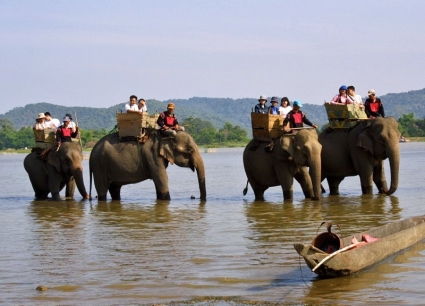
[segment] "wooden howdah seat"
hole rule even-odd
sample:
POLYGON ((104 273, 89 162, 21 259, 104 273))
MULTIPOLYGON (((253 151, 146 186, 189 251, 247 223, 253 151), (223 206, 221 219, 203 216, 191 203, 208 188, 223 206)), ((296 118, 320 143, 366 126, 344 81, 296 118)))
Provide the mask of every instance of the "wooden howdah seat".
POLYGON ((329 128, 340 129, 345 129, 350 128, 356 125, 359 121, 364 120, 369 120, 364 110, 357 105, 352 104, 342 105, 336 105, 325 102, 325 107, 327 112, 329 123, 329 128))
POLYGON ((50 128, 46 128, 43 130, 32 130, 34 131, 35 143, 35 148, 44 149, 48 149, 56 145, 56 129, 50 128))
POLYGON ((147 114, 149 113, 144 113, 141 115, 137 113, 117 113, 117 126, 120 140, 138 139, 144 136, 147 129, 152 128, 158 128, 156 123, 159 116, 158 114, 152 115, 147 114))
POLYGON ((280 137, 283 133, 282 129, 284 118, 280 115, 265 114, 252 112, 251 115, 253 138, 260 141, 270 141, 270 139, 280 137))

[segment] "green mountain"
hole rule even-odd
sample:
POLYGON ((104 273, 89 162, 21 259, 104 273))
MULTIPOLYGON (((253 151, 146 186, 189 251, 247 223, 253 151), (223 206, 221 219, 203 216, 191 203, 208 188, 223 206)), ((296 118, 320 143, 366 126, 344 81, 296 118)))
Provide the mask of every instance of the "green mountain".
MULTIPOLYGON (((221 128, 227 121, 234 125, 238 125, 247 130, 251 129, 250 114, 251 111, 257 103, 257 99, 249 98, 236 99, 222 98, 193 97, 189 99, 183 99, 162 101, 152 100, 147 101, 148 109, 151 114, 165 110, 167 103, 173 101, 176 106, 176 113, 180 122, 189 117, 199 118, 209 121, 217 128, 221 128)), ((99 130, 103 128, 109 130, 115 126, 116 122, 116 112, 124 111, 125 102, 106 108, 80 107, 68 107, 46 103, 37 103, 35 104, 29 104, 24 107, 17 107, 1 115, 0 119, 7 118, 14 124, 15 128, 31 125, 34 123, 38 113, 49 111, 53 117, 60 119, 67 113, 71 114, 74 120, 77 119, 80 126, 85 129, 92 129, 99 130)), ((400 118, 403 114, 414 113, 416 118, 425 118, 425 87, 424 89, 400 93, 392 93, 381 96, 380 97, 384 104, 386 115, 400 118)), ((327 122, 327 117, 326 112, 323 106, 304 103, 303 111, 312 122, 321 126, 327 122)))

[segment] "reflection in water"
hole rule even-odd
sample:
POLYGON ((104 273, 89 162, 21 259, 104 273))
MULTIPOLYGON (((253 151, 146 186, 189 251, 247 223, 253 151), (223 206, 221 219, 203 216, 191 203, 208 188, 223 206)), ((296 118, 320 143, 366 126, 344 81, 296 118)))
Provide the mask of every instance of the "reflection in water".
POLYGON ((374 196, 364 196, 342 197, 338 196, 323 198, 320 204, 313 201, 306 201, 299 205, 295 205, 286 202, 279 204, 268 202, 255 202, 248 203, 245 207, 245 213, 250 227, 254 232, 251 231, 253 240, 290 242, 299 241, 309 241, 315 236, 318 227, 322 221, 331 221, 340 225, 343 233, 347 234, 364 230, 390 222, 395 220, 399 220, 401 211, 398 198, 394 196, 389 197, 380 195, 374 196))

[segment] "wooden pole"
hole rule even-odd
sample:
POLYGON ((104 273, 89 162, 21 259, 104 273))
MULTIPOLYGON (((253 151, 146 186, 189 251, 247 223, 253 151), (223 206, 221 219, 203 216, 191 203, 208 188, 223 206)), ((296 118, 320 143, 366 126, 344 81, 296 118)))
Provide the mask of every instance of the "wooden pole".
POLYGON ((351 244, 346 247, 343 248, 336 251, 332 253, 326 257, 315 266, 312 270, 313 272, 318 268, 325 262, 336 255, 340 253, 355 247, 360 243, 354 243, 356 244, 351 244))
MULTIPOLYGON (((81 147, 81 152, 83 148, 82 149, 81 134, 79 129, 78 131, 78 135, 79 143, 81 147)), ((79 127, 78 122, 77 116, 75 111, 74 113, 76 122, 76 126, 79 127)))

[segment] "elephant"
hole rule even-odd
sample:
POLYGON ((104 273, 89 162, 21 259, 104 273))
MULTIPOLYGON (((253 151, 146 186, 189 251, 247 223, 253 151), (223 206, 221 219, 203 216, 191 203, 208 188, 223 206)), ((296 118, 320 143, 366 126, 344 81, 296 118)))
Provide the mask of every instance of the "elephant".
POLYGON ((284 135, 280 138, 274 140, 273 144, 273 148, 271 152, 267 152, 267 142, 261 142, 259 145, 257 140, 252 140, 246 147, 243 154, 243 162, 248 181, 253 189, 256 200, 264 200, 264 193, 268 188, 280 185, 282 188, 284 200, 293 199, 293 177, 299 182, 306 198, 310 198, 314 200, 319 200, 321 196, 321 147, 316 130, 310 129, 302 129, 295 135, 284 135))
POLYGON ((64 142, 58 149, 54 148, 49 151, 42 158, 35 150, 26 156, 24 160, 24 167, 27 172, 34 190, 36 199, 46 199, 50 192, 53 200, 60 200, 59 192, 66 186, 65 196, 73 198, 76 185, 80 193, 84 199, 88 199, 89 197, 86 191, 83 179, 83 170, 82 163, 83 157, 81 147, 79 143, 71 142, 64 142))
POLYGON ((106 201, 108 190, 113 200, 121 200, 120 190, 123 185, 137 183, 148 179, 152 179, 154 183, 156 191, 156 196, 158 200, 170 200, 168 181, 168 176, 166 170, 169 163, 177 165, 181 167, 189 167, 193 171, 197 170, 198 180, 201 200, 206 200, 205 173, 204 164, 195 142, 188 132, 182 131, 178 131, 175 136, 162 137, 157 130, 152 130, 144 143, 141 143, 135 140, 129 141, 120 141, 118 133, 113 133, 105 136, 96 143, 90 156, 90 193, 92 182, 92 173, 99 201, 106 201))
POLYGON ((391 117, 384 118, 380 117, 374 119, 362 121, 350 129, 333 129, 329 128, 323 131, 319 136, 319 141, 322 145, 322 180, 327 179, 329 186, 330 194, 339 195, 339 184, 345 177, 359 175, 361 184, 362 194, 373 194, 373 181, 380 192, 389 195, 394 193, 398 187, 399 166, 400 162, 399 141, 400 134, 397 121, 391 117), (383 162, 387 157, 389 160, 391 175, 391 182, 390 189, 387 188, 383 162))

